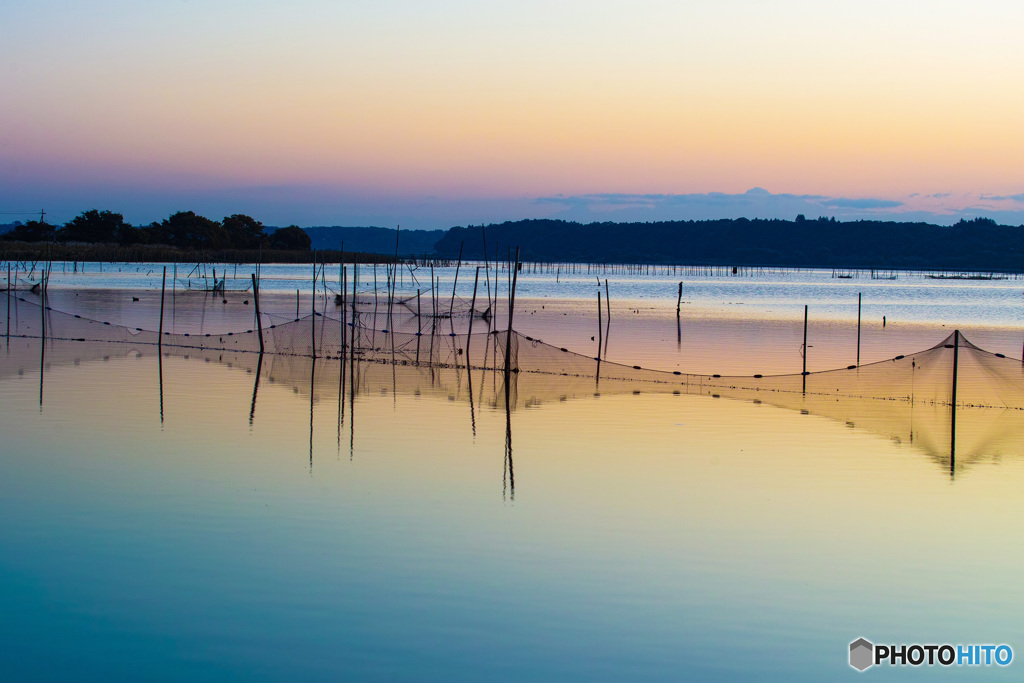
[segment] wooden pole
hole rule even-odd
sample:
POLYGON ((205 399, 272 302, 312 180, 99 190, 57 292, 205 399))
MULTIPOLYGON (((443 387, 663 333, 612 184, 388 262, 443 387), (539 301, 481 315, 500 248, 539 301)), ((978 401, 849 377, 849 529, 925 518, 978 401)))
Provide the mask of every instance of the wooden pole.
POLYGON ((807 339, 808 317, 808 306, 805 304, 804 328, 803 337, 803 362, 802 375, 807 376, 807 339))
POLYGON ((10 313, 12 292, 11 291, 11 266, 8 262, 7 285, 7 289, 6 293, 8 298, 7 305, 7 319, 6 336, 9 340, 10 332, 10 313))
POLYGON ((251 275, 253 285, 254 297, 254 302, 261 355, 264 353, 264 342, 260 312, 259 301, 259 291, 258 284, 255 273, 251 275))
POLYGON ((394 300, 396 293, 398 266, 399 238, 400 234, 400 225, 396 225, 396 242, 394 258, 394 262, 392 266, 391 289, 388 308, 388 319, 389 329, 393 330, 393 319, 392 321, 394 300))
POLYGON ((469 324, 467 336, 466 353, 466 362, 467 370, 471 369, 469 356, 474 314, 475 316, 475 301, 476 299, 480 268, 479 265, 476 269, 473 294, 472 297, 470 312, 469 324))
POLYGON ((165 302, 166 276, 166 266, 164 266, 162 279, 161 298, 160 317, 158 331, 158 353, 162 346, 163 326, 165 302))
POLYGON ((422 330, 421 311, 421 289, 417 288, 417 293, 417 336, 421 335, 422 330))
POLYGON ((519 247, 517 247, 510 291, 508 325, 506 338, 505 361, 506 388, 508 386, 508 382, 511 369, 511 345, 513 329, 513 318, 515 293, 518 270, 519 256, 519 247))
POLYGON ((316 352, 316 316, 315 312, 316 284, 316 279, 317 275, 316 270, 315 254, 314 253, 313 270, 311 304, 311 344, 312 356, 315 366, 316 352))
POLYGON ((601 292, 599 289, 597 293, 598 309, 598 351, 596 359, 599 361, 601 360, 601 352, 603 340, 603 331, 601 297, 601 292))
POLYGON ((483 254, 483 258, 485 271, 485 281, 487 292, 488 307, 491 307, 491 291, 489 279, 489 264, 486 246, 486 234, 484 225, 481 224, 483 254))
POLYGON ((677 318, 680 317, 681 307, 681 303, 682 287, 683 283, 679 282, 678 286, 677 307, 677 318))
POLYGON ((953 474, 955 466, 955 442, 956 420, 957 392, 959 338, 960 334, 958 329, 954 332, 952 386, 951 403, 951 445, 950 443, 951 456, 950 473, 953 474))
POLYGON ((461 266, 461 262, 464 244, 464 240, 460 245, 460 250, 458 258, 457 267, 454 279, 452 297, 451 295, 449 314, 450 312, 450 318, 454 318, 453 311, 454 299, 455 297, 459 272, 461 266))
MULTIPOLYGON (((345 304, 348 300, 348 266, 342 266, 341 272, 341 348, 343 353, 347 345, 345 342, 345 318, 348 314, 348 309, 345 304)), ((341 365, 344 366, 344 361, 341 365)))
POLYGON ((611 317, 610 304, 610 295, 609 290, 608 279, 605 279, 605 291, 606 299, 607 317, 606 319, 609 324, 611 317))
POLYGON ((350 437, 350 460, 353 456, 354 444, 354 414, 356 386, 355 367, 355 355, 357 339, 357 310, 356 306, 358 278, 358 265, 356 261, 353 264, 353 294, 351 298, 352 304, 352 328, 350 340, 349 367, 350 400, 349 405, 350 437))
POLYGON ((858 293, 858 314, 857 337, 857 358, 856 362, 858 366, 860 365, 861 339, 861 323, 862 301, 862 293, 858 293))
MULTIPOLYGON (((46 309, 46 295, 45 286, 40 286, 40 299, 41 321, 41 335, 44 349, 45 347, 46 325, 45 311, 46 309)), ((45 278, 45 274, 41 274, 41 278, 45 278)))
POLYGON ((356 337, 356 325, 357 307, 356 309, 357 291, 358 265, 355 261, 353 264, 353 287, 351 300, 352 326, 352 331, 350 349, 354 353, 356 337))
POLYGON ((604 356, 607 357, 607 347, 610 334, 610 324, 611 318, 610 301, 610 297, 608 281, 609 280, 605 279, 605 285, 606 303, 607 315, 605 324, 606 328, 604 340, 604 356))

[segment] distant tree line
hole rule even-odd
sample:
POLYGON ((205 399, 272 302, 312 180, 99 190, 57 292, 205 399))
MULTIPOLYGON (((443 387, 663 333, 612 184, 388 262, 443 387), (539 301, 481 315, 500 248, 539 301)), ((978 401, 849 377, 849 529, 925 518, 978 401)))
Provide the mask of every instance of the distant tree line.
MULTIPOLYGON (((588 224, 550 219, 525 220, 480 226, 454 227, 444 231, 400 231, 400 254, 419 253, 455 260, 461 251, 464 259, 482 260, 485 256, 490 260, 512 258, 518 245, 522 260, 607 263, 664 263, 721 265, 998 271, 1024 272, 1024 226, 1003 226, 988 218, 975 218, 947 226, 918 222, 866 221, 843 222, 824 217, 810 220, 801 214, 794 219, 737 219, 588 224)), ((162 221, 139 227, 126 224, 121 214, 93 209, 58 227, 37 220, 16 225, 0 239, 34 242, 128 246, 161 245, 199 251, 251 250, 310 251, 310 232, 295 225, 267 232, 261 222, 242 214, 231 215, 217 222, 188 211, 175 213, 162 221)), ((312 229, 320 248, 332 248, 393 254, 396 232, 379 228, 323 228, 312 229)))
POLYGON ((186 249, 208 249, 212 250, 237 249, 310 250, 311 240, 305 231, 294 225, 267 232, 262 223, 247 215, 236 214, 214 221, 190 211, 177 212, 162 221, 139 227, 126 223, 122 214, 110 211, 91 209, 60 226, 33 220, 18 225, 0 237, 8 241, 107 244, 124 246, 145 245, 165 245, 186 249))
POLYGON ((434 250, 439 257, 455 258, 462 247, 464 259, 483 259, 485 234, 488 258, 506 260, 519 246, 522 260, 624 263, 658 263, 845 268, 889 268, 939 270, 1024 271, 1024 226, 1005 226, 987 218, 964 219, 949 227, 919 222, 856 221, 842 222, 829 218, 808 219, 801 215, 792 221, 779 219, 736 219, 631 223, 582 223, 545 219, 451 228, 437 243, 434 250))

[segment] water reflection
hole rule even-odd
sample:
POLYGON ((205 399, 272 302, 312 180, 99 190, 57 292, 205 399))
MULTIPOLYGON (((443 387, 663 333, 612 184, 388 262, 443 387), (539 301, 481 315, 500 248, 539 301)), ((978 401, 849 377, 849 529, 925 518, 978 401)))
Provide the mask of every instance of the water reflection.
MULTIPOLYGON (((393 411, 400 397, 430 397, 466 404, 467 433, 476 441, 480 407, 503 412, 505 425, 503 486, 510 499, 514 497, 513 452, 513 424, 515 413, 560 404, 568 400, 597 402, 614 396, 644 394, 690 394, 714 399, 720 397, 776 406, 802 414, 819 416, 850 427, 874 433, 923 455, 950 473, 1024 453, 1024 409, 981 407, 974 403, 923 400, 921 395, 904 400, 882 400, 826 391, 819 385, 808 386, 808 379, 822 381, 814 375, 794 378, 799 383, 795 391, 754 391, 717 384, 655 384, 602 377, 602 361, 593 360, 593 376, 557 376, 511 371, 507 373, 497 367, 467 369, 464 365, 441 366, 369 361, 347 350, 338 359, 208 350, 17 338, 6 340, 0 380, 38 371, 38 399, 42 410, 46 375, 58 367, 74 367, 115 357, 156 358, 155 389, 161 425, 166 418, 165 365, 169 360, 218 364, 253 375, 246 416, 250 431, 258 422, 262 381, 290 388, 293 394, 306 399, 308 465, 311 470, 316 450, 317 405, 329 400, 335 404, 335 448, 340 452, 343 431, 347 429, 350 460, 356 456, 356 403, 359 398, 389 394, 393 411)), ((910 365, 921 393, 926 370, 918 357, 910 365)), ((217 392, 217 387, 194 386, 194 392, 217 392)), ((952 366, 959 369, 965 362, 961 354, 952 366)), ((951 352, 959 355, 959 341, 951 352)))
POLYGON ((939 627, 966 641, 971 629, 990 628, 1001 641, 1017 622, 1021 602, 1015 593, 992 600, 1019 572, 1020 552, 1004 543, 1021 529, 1019 414, 960 406, 956 428, 956 486, 948 486, 950 414, 948 405, 826 398, 811 382, 808 392, 746 398, 608 379, 603 368, 598 398, 593 377, 548 377, 477 367, 432 367, 372 362, 353 354, 331 359, 137 345, 46 342, 46 413, 34 411, 39 340, 11 339, 0 362, 1 427, 7 448, 0 458, 0 564, 6 642, 25 652, 46 632, 66 634, 71 651, 34 659, 35 666, 95 669, 124 656, 137 671, 157 661, 174 678, 197 677, 180 652, 196 652, 202 666, 230 668, 236 678, 367 678, 384 669, 391 678, 440 679, 454 668, 477 680, 673 678, 682 670, 705 680, 831 680, 844 671, 843 645, 862 631, 896 629, 892 639, 926 638, 939 627), (807 653, 797 662, 771 653, 794 641, 807 653), (963 540, 965 548, 952 556, 937 527, 963 540), (323 456, 340 450, 349 431, 350 460, 323 456), (165 431, 156 418, 163 393, 165 431), (518 656, 498 666, 512 646, 518 656), (503 461, 499 496, 497 457, 503 461))

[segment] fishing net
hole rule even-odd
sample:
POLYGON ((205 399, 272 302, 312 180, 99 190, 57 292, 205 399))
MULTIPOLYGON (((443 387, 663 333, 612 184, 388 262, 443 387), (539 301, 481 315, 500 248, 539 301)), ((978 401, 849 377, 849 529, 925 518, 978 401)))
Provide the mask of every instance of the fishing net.
POLYGON ((606 361, 505 329, 495 329, 477 316, 471 333, 467 326, 469 312, 451 316, 467 319, 459 322, 410 314, 383 313, 368 300, 329 314, 317 312, 291 318, 265 312, 251 328, 210 332, 164 332, 116 324, 46 307, 26 296, 0 296, 0 326, 10 324, 10 337, 118 343, 145 346, 254 353, 336 359, 352 356, 363 361, 411 366, 510 371, 516 378, 520 397, 535 402, 596 393, 662 391, 725 396, 790 405, 854 399, 945 406, 992 408, 1024 410, 1024 363, 980 348, 956 332, 929 348, 868 364, 806 374, 729 376, 662 371, 606 361))
POLYGON ((750 401, 826 417, 922 448, 939 462, 949 462, 954 442, 960 444, 961 458, 981 460, 1024 450, 1024 363, 977 347, 957 331, 928 348, 868 364, 806 374, 729 376, 663 371, 607 361, 500 328, 467 306, 436 318, 434 301, 429 302, 430 315, 419 315, 407 300, 388 309, 367 298, 326 311, 293 317, 264 313, 254 327, 213 333, 163 332, 125 326, 44 307, 28 293, 0 296, 0 331, 10 319, 7 355, 0 365, 3 374, 39 370, 39 338, 47 339, 47 364, 79 362, 120 352, 196 358, 242 368, 320 397, 340 397, 345 384, 352 390, 438 395, 494 408, 521 409, 574 398, 653 393, 686 394, 750 401))

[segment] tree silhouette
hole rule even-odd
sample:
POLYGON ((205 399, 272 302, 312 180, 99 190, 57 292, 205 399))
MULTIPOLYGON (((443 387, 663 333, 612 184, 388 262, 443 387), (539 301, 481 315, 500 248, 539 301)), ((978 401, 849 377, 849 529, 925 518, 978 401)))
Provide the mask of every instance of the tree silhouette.
POLYGON ((249 216, 241 214, 234 214, 223 219, 221 225, 232 247, 254 249, 268 242, 268 238, 262 223, 249 216))
POLYGON ((311 246, 311 239, 307 233, 296 225, 278 229, 270 235, 270 246, 275 249, 290 250, 309 250, 311 246))
POLYGON ((126 231, 135 230, 124 221, 123 215, 106 210, 100 211, 93 209, 84 212, 67 223, 57 232, 57 238, 64 242, 77 242, 106 243, 121 242, 126 236, 126 231))
POLYGON ((159 229, 160 242, 181 247, 218 249, 230 246, 230 241, 226 232, 220 223, 196 214, 191 211, 178 212, 161 222, 159 229))
POLYGON ((0 239, 11 241, 34 242, 39 242, 52 240, 55 237, 56 231, 55 227, 45 222, 31 220, 21 225, 17 225, 14 229, 3 235, 0 239))

